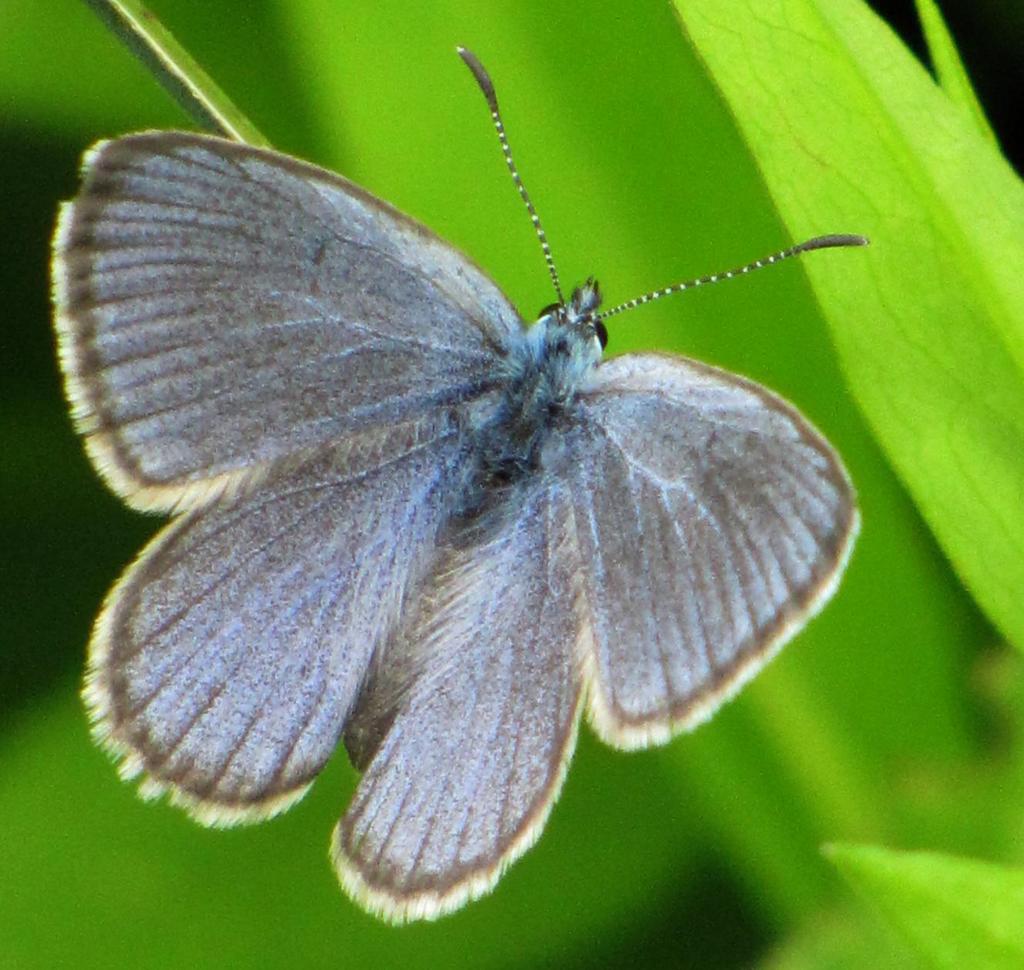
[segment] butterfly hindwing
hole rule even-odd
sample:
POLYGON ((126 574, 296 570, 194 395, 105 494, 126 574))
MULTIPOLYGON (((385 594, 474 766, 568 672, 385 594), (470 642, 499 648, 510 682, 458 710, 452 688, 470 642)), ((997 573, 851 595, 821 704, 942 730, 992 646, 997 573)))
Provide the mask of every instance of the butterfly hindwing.
POLYGON ((86 695, 100 740, 124 758, 124 774, 144 773, 143 793, 169 791, 202 821, 221 823, 271 815, 298 797, 331 755, 364 680, 373 651, 392 628, 433 559, 434 544, 461 482, 463 453, 457 428, 450 423, 422 421, 355 437, 343 448, 328 448, 268 480, 255 494, 182 515, 158 534, 112 592, 98 621, 91 645, 86 695))
POLYGON ((396 638, 381 655, 382 662, 350 726, 361 739, 357 759, 369 762, 348 810, 335 831, 333 852, 342 883, 362 903, 394 920, 438 915, 490 889, 507 863, 526 850, 539 833, 557 793, 573 749, 581 699, 578 658, 585 629, 580 611, 579 574, 567 492, 555 483, 532 483, 486 539, 448 548, 396 638))

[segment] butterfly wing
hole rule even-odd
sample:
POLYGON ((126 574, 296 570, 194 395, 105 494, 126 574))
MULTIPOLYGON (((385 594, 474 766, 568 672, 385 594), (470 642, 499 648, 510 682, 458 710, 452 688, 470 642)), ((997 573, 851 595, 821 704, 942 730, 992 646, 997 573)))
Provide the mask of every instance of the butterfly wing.
POLYGON ((458 428, 444 419, 421 419, 383 431, 363 432, 273 475, 255 493, 183 514, 158 534, 113 590, 97 622, 91 645, 86 697, 99 739, 121 757, 123 775, 145 774, 141 793, 152 796, 167 790, 201 821, 220 824, 263 817, 284 808, 301 795, 333 751, 365 677, 373 650, 399 618, 405 599, 432 563, 435 539, 459 490, 464 465, 458 428))
POLYGON ((85 159, 83 188, 76 200, 64 206, 55 240, 54 285, 61 359, 72 407, 94 462, 115 490, 138 508, 179 509, 206 502, 251 480, 276 459, 330 442, 360 429, 401 421, 463 401, 493 383, 495 363, 522 332, 517 313, 483 272, 420 225, 339 176, 282 155, 202 135, 155 132, 99 143, 85 159))
POLYGON ((851 483, 832 448, 792 407, 757 384, 697 362, 657 355, 625 355, 601 365, 580 397, 581 418, 567 461, 592 631, 589 718, 601 737, 619 747, 637 747, 666 740, 674 732, 704 720, 759 669, 829 599, 846 562, 858 524, 851 483))
POLYGON ((568 497, 562 487, 534 484, 523 499, 509 504, 508 520, 487 539, 448 549, 403 630, 388 648, 345 737, 357 765, 368 764, 349 809, 334 832, 333 853, 343 886, 367 907, 393 920, 437 916, 488 890, 509 863, 535 840, 557 795, 574 745, 581 696, 576 657, 584 628, 581 617, 576 555, 568 497))

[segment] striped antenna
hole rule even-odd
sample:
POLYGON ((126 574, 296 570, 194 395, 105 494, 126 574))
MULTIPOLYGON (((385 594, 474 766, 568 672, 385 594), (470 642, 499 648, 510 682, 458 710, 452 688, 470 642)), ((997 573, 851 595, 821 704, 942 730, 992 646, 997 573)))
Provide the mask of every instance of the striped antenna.
POLYGON ((565 302, 549 244, 541 222, 515 165, 500 114, 493 82, 485 69, 473 53, 460 46, 456 51, 472 73, 488 104, 494 126, 498 136, 506 163, 515 185, 527 209, 541 247, 558 300, 559 305, 564 306, 565 302))
POLYGON ((820 249, 866 245, 870 242, 865 236, 848 234, 833 234, 815 237, 770 255, 736 268, 671 285, 663 289, 653 291, 625 302, 595 315, 595 319, 602 320, 669 295, 700 286, 714 283, 740 276, 746 275, 755 270, 778 263, 805 252, 820 249))

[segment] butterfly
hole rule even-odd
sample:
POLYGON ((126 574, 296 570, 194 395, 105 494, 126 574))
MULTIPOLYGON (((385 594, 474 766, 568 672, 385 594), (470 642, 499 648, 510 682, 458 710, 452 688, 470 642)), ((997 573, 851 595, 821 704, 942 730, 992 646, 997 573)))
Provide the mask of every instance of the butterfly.
POLYGON ((332 838, 331 854, 344 888, 366 908, 395 921, 440 915, 491 889, 505 867, 535 841, 559 792, 583 716, 603 740, 620 749, 657 744, 703 721, 757 671, 831 596, 859 526, 851 481, 831 446, 791 405, 749 380, 683 357, 646 353, 604 358, 608 316, 666 294, 817 248, 861 244, 860 236, 819 237, 737 271, 673 286, 604 312, 592 278, 563 297, 546 237, 511 158, 492 83, 475 56, 459 49, 488 101, 508 165, 536 227, 559 299, 530 327, 485 273, 430 231, 340 176, 285 155, 205 135, 156 131, 100 142, 84 158, 82 190, 62 208, 54 246, 53 274, 60 359, 77 428, 100 475, 131 507, 173 515, 108 594, 92 633, 84 694, 98 738, 147 797, 166 793, 202 823, 227 824, 271 817, 301 798, 341 741, 362 779, 332 838))

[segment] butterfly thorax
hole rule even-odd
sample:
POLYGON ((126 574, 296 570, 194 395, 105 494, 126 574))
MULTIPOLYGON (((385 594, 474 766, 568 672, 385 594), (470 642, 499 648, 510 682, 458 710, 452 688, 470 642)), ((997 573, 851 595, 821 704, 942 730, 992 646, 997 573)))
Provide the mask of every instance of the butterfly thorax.
POLYGON ((514 486, 541 470, 552 439, 573 422, 573 402, 586 376, 601 358, 603 344, 592 315, 600 299, 595 282, 591 281, 575 290, 568 304, 548 307, 509 354, 499 396, 473 430, 473 444, 477 460, 473 504, 487 504, 487 499, 514 486))

